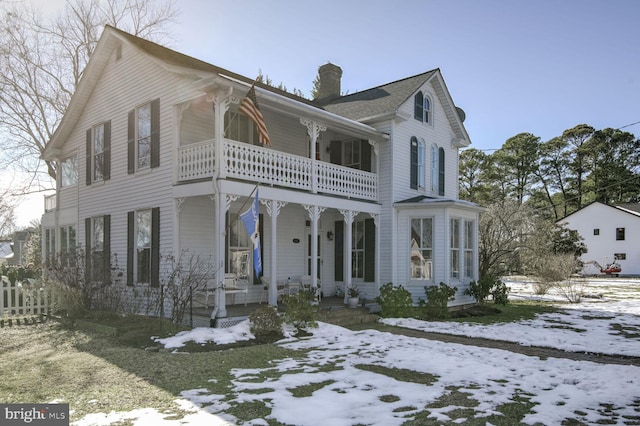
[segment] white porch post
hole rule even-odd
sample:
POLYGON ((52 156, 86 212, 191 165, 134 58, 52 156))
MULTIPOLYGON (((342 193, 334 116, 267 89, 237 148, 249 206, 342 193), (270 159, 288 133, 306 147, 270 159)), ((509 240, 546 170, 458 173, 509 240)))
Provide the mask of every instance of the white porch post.
POLYGON ((224 289, 224 281, 226 257, 225 247, 226 233, 226 214, 232 202, 238 199, 238 195, 230 195, 217 192, 216 197, 216 230, 215 228, 217 261, 215 274, 216 288, 216 300, 217 312, 216 317, 223 318, 227 316, 226 307, 226 299, 224 289))
POLYGON ((310 276, 311 274, 311 286, 314 290, 318 287, 317 278, 318 270, 317 266, 318 250, 318 223, 321 213, 325 211, 325 207, 309 205, 303 205, 311 220, 311 251, 310 255, 311 259, 310 263, 311 267, 310 276))
POLYGON ((380 276, 380 242, 381 238, 380 237, 379 214, 369 213, 374 222, 376 228, 375 241, 375 276, 374 280, 375 282, 376 288, 379 292, 380 286, 379 278, 380 276))
POLYGON ((270 253, 270 269, 269 278, 268 301, 269 305, 273 306, 277 306, 277 218, 281 208, 285 206, 288 203, 275 200, 259 200, 265 206, 270 217, 271 230, 270 253))
POLYGON ((175 202, 175 206, 173 218, 173 252, 178 254, 181 250, 180 243, 180 216, 181 206, 185 200, 185 198, 177 198, 173 201, 175 202))
POLYGON ((343 260, 344 264, 344 274, 345 288, 344 303, 347 304, 348 295, 348 291, 352 286, 352 267, 351 263, 352 251, 352 227, 353 221, 358 212, 350 210, 342 210, 341 208, 340 212, 343 216, 345 220, 344 245, 344 256, 343 260))
POLYGON ((311 187, 313 193, 317 193, 317 181, 316 150, 317 141, 320 131, 326 131, 326 126, 305 118, 300 118, 300 123, 307 127, 307 132, 309 136, 310 141, 309 146, 309 154, 311 161, 311 187))
POLYGON ((224 88, 218 87, 212 95, 208 95, 207 100, 213 102, 214 108, 214 124, 215 146, 215 173, 217 178, 222 179, 226 178, 226 168, 223 160, 224 129, 224 117, 226 112, 229 108, 229 106, 232 101, 231 95, 233 91, 233 87, 224 88))

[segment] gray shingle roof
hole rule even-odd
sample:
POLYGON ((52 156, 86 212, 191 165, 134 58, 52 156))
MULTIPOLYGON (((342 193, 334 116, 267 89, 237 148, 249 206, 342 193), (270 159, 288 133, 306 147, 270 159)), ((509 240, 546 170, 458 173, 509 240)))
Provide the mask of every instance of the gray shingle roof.
POLYGON ((435 69, 430 71, 400 80, 389 83, 373 88, 334 99, 328 104, 324 106, 324 109, 335 114, 354 120, 359 121, 363 119, 397 111, 400 106, 411 96, 431 77, 439 70, 435 69))

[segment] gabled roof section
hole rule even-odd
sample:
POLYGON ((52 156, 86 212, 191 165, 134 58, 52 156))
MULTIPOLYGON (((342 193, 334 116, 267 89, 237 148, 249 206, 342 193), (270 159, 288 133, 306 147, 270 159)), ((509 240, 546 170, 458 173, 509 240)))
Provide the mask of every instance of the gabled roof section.
POLYGON ((328 104, 323 107, 327 110, 334 113, 357 121, 361 121, 371 117, 375 117, 397 111, 400 106, 412 96, 439 70, 436 69, 417 75, 362 91, 347 95, 334 99, 328 104))
POLYGON ((593 201, 580 209, 572 213, 559 220, 555 223, 560 223, 567 220, 570 217, 594 205, 599 205, 603 206, 623 212, 640 218, 640 203, 630 203, 615 205, 611 205, 597 201, 593 201))
POLYGON ((424 86, 427 82, 431 81, 448 119, 458 139, 455 143, 460 146, 466 146, 470 145, 470 139, 464 127, 463 122, 447 88, 439 68, 420 74, 392 82, 363 91, 347 95, 331 100, 323 109, 359 122, 368 122, 380 118, 391 118, 397 114, 400 107, 414 96, 420 88, 424 86))

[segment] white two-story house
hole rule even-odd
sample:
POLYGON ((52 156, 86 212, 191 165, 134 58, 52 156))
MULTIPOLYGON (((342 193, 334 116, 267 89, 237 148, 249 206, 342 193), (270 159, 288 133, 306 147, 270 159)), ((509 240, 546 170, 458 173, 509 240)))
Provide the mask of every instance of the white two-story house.
POLYGON ((424 287, 442 282, 459 288, 454 305, 473 301, 461 293, 470 281, 478 279, 478 222, 480 207, 458 199, 458 151, 471 143, 463 123, 465 114, 454 105, 439 69, 345 96, 340 96, 341 68, 329 63, 319 67, 320 95, 314 102, 261 84, 254 85, 257 98, 272 145, 262 146, 253 122, 237 110, 254 80, 185 55, 111 27, 106 27, 66 112, 43 156, 58 163, 59 174, 56 195, 45 199, 46 211, 43 217, 43 254, 46 258, 74 247, 84 247, 94 281, 115 261, 125 272, 121 285, 162 285, 162 254, 189 251, 214 262, 218 287, 217 316, 225 317, 224 272, 234 273, 248 285, 248 302, 257 302, 264 294, 261 280, 252 269, 252 242, 238 217, 258 188, 263 281, 267 283, 269 304, 277 304, 277 283, 290 277, 309 275, 327 297, 356 285, 369 300, 378 295, 380 286, 389 282, 408 288, 416 300, 425 298, 424 287))

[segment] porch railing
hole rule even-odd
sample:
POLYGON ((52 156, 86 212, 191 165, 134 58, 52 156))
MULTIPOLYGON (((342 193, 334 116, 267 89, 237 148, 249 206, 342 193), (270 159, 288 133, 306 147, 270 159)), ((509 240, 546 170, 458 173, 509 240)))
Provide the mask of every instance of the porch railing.
POLYGON ((56 199, 56 195, 54 194, 52 195, 46 196, 44 197, 45 211, 46 212, 54 211, 56 208, 57 201, 56 199))
MULTIPOLYGON (((226 168, 226 176, 244 180, 305 190, 315 193, 323 193, 376 201, 378 181, 377 174, 320 161, 313 161, 309 158, 290 154, 276 150, 225 139, 223 143, 223 163, 226 168)), ((214 159, 215 148, 213 140, 178 147, 178 181, 186 181, 214 176, 216 163, 214 159)))

